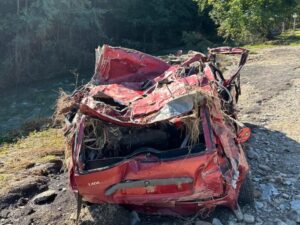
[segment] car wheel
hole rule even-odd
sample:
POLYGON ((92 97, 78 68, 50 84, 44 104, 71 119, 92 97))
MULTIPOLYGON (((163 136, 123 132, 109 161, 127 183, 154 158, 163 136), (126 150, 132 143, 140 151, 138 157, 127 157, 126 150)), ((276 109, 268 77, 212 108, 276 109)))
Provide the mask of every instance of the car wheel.
POLYGON ((245 179, 241 186, 239 195, 238 200, 239 204, 242 206, 248 204, 253 205, 254 203, 254 189, 250 174, 248 174, 245 179))

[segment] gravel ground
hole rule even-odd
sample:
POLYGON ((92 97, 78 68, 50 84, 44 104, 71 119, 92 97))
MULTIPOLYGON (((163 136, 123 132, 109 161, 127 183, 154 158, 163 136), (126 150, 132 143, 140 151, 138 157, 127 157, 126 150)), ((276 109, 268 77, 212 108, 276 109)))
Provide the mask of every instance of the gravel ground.
MULTIPOLYGON (((167 225, 175 224, 218 225, 244 225, 248 224, 263 225, 293 225, 300 224, 300 116, 300 47, 279 47, 260 50, 250 55, 250 59, 242 73, 242 95, 239 102, 240 120, 252 129, 252 137, 247 144, 247 153, 251 167, 251 178, 254 184, 255 206, 247 205, 241 208, 245 218, 242 222, 238 222, 230 210, 223 208, 217 209, 206 222, 199 218, 176 218, 139 215, 141 225, 152 225, 156 224, 167 225)), ((52 190, 44 195, 33 198, 34 194, 20 199, 17 204, 0 208, 0 224, 20 224, 24 225, 35 224, 75 224, 76 214, 76 202, 74 196, 69 193, 66 187, 67 177, 66 173, 47 175, 48 188, 52 190), (43 203, 39 205, 34 202, 39 202, 43 203), (47 204, 44 203, 45 197, 47 204)), ((113 224, 117 225, 129 223, 138 218, 135 213, 131 213, 119 207, 104 206, 106 207, 86 206, 82 209, 82 219, 80 224, 113 224)))
POLYGON ((248 149, 247 153, 251 167, 253 184, 254 182, 256 200, 254 209, 245 208, 243 212, 251 214, 255 217, 255 224, 276 224, 280 225, 289 224, 300 224, 300 142, 300 102, 299 98, 300 90, 300 47, 281 47, 279 48, 265 49, 260 51, 256 54, 251 56, 249 62, 242 74, 242 84, 243 92, 239 103, 241 120, 252 128, 253 135, 248 144, 248 149))

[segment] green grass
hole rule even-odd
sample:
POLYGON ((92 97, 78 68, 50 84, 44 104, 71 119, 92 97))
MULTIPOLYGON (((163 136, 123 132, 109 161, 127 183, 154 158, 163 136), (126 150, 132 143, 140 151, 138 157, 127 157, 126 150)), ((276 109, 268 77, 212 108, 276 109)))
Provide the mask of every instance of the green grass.
POLYGON ((40 163, 46 163, 51 161, 57 159, 57 156, 55 155, 49 154, 51 155, 47 155, 36 160, 38 161, 35 162, 40 163))
POLYGON ((52 122, 50 118, 44 117, 40 118, 36 118, 30 121, 23 123, 20 128, 13 130, 10 131, 6 133, 0 133, 0 147, 1 145, 1 144, 14 143, 18 141, 20 139, 28 136, 31 132, 36 131, 40 131, 50 127, 52 122))
POLYGON ((258 49, 262 49, 267 48, 278 46, 300 46, 300 30, 296 30, 295 33, 293 31, 289 30, 281 34, 274 38, 274 40, 269 41, 262 43, 250 45, 245 45, 244 48, 248 49, 252 52, 258 49))
POLYGON ((59 155, 64 155, 65 145, 65 140, 61 129, 50 128, 42 131, 36 131, 30 132, 25 138, 20 138, 13 143, 4 143, 0 144, 0 161, 3 163, 0 167, 0 191, 1 193, 1 188, 5 187, 6 181, 9 176, 13 180, 18 178, 18 175, 21 175, 23 171, 25 171, 28 166, 37 163, 45 163, 57 158, 59 155))

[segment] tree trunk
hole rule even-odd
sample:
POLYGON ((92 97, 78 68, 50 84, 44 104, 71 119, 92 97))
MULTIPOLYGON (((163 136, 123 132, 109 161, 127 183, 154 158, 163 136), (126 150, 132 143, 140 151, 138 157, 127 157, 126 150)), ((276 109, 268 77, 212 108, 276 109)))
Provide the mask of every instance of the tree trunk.
MULTIPOLYGON (((15 42, 14 55, 14 67, 16 83, 18 84, 19 82, 19 62, 18 45, 18 30, 16 30, 15 42)), ((20 0, 16 0, 17 8, 17 13, 16 11, 17 17, 19 17, 20 11, 20 0)))

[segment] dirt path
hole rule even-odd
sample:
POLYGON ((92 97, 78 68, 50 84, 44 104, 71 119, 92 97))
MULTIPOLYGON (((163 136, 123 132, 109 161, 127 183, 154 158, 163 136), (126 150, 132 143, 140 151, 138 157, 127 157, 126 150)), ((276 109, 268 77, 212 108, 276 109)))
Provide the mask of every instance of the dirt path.
MULTIPOLYGON (((300 119, 300 47, 279 47, 268 49, 260 50, 255 54, 251 54, 249 61, 242 73, 242 95, 239 103, 240 119, 250 127, 253 133, 251 140, 247 143, 249 161, 251 168, 255 191, 255 206, 243 206, 242 210, 245 215, 245 219, 250 224, 277 225, 295 225, 300 223, 300 119), (250 223, 254 218, 255 222, 250 223)), ((24 225, 35 224, 70 224, 74 223, 76 207, 76 202, 73 196, 64 188, 66 184, 66 174, 47 176, 48 187, 56 191, 56 197, 52 203, 40 205, 33 204, 31 197, 14 205, 2 209, 0 213, 0 224, 20 224, 24 225)), ((81 224, 127 224, 135 215, 115 207, 93 208, 93 216, 85 207, 82 211, 82 219, 81 224)), ((177 219, 166 217, 140 216, 142 225, 162 224, 166 225, 177 224, 206 224, 198 219, 177 219)), ((239 225, 248 224, 244 222, 238 222, 232 213, 225 209, 219 209, 208 219, 209 223, 217 218, 225 225, 239 225)))

